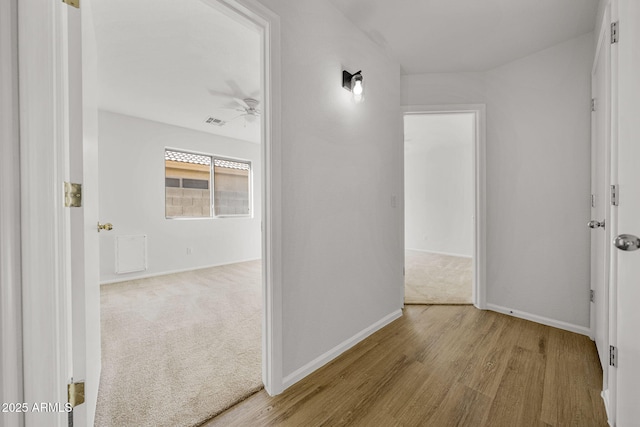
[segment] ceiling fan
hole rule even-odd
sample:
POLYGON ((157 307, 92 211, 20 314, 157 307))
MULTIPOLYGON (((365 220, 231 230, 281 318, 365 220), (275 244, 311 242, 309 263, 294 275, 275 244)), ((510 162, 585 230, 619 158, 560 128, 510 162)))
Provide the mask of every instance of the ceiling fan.
POLYGON ((231 102, 225 106, 217 109, 219 112, 226 111, 235 113, 231 118, 226 114, 219 118, 212 116, 207 117, 205 123, 212 124, 219 126, 223 126, 244 116, 244 126, 246 127, 247 123, 254 123, 261 114, 261 110, 258 108, 260 101, 255 98, 260 92, 256 90, 255 94, 245 95, 235 82, 227 82, 234 90, 235 94, 223 92, 213 89, 208 89, 208 91, 213 97, 225 99, 231 102))
POLYGON ((241 99, 233 97, 234 101, 238 104, 239 108, 234 109, 242 113, 229 121, 232 121, 240 117, 244 117, 246 121, 250 123, 255 121, 261 115, 261 111, 257 108, 260 102, 253 98, 248 98, 241 99))

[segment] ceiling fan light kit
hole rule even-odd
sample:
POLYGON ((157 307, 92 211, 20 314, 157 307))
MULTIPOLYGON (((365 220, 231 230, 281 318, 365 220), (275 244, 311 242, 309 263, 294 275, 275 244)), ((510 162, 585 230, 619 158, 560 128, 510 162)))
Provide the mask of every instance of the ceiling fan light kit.
POLYGON ((364 89, 362 72, 358 71, 353 74, 343 69, 342 76, 342 87, 348 91, 352 92, 354 102, 358 103, 362 101, 364 96, 364 89))
POLYGON ((238 104, 238 108, 231 109, 225 108, 225 110, 230 110, 242 113, 228 120, 213 119, 217 122, 211 122, 207 120, 206 122, 210 124, 215 124, 219 126, 223 126, 241 117, 245 117, 245 127, 247 123, 254 123, 259 116, 260 118, 261 111, 257 108, 261 102, 253 98, 246 98, 242 99, 233 97, 234 102, 238 104))

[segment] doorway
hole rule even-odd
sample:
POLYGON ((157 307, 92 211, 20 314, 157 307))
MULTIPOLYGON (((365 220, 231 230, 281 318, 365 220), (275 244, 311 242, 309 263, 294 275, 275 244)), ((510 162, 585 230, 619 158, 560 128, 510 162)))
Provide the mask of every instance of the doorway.
POLYGON ((483 232, 484 206, 484 105, 472 106, 430 106, 406 107, 403 115, 404 129, 405 235, 405 304, 472 304, 482 309, 484 299, 483 280, 484 236, 483 232))
MULTIPOLYGON (((22 164, 29 165, 21 174, 22 201, 33 208, 22 213, 22 267, 31 274, 22 277, 22 289, 39 291, 22 292, 24 316, 30 323, 43 326, 37 328, 23 327, 25 351, 29 356, 28 370, 25 366, 23 381, 26 401, 63 402, 67 400, 67 384, 84 385, 84 403, 73 410, 74 425, 93 425, 100 369, 99 291, 97 165, 97 130, 96 83, 98 68, 92 31, 91 1, 85 1, 80 9, 60 2, 43 9, 36 3, 24 3, 13 19, 29 37, 19 37, 18 44, 20 55, 20 100, 30 100, 21 104, 21 122, 30 132, 20 134, 22 164), (71 183, 82 183, 82 209, 76 208, 79 194, 71 183), (25 188, 47 188, 51 191, 26 191, 25 188), (42 70, 36 75, 29 70, 42 70)), ((278 16, 257 2, 242 6, 237 0, 224 0, 224 6, 253 23, 261 33, 261 79, 265 97, 262 117, 263 203, 265 220, 262 225, 262 291, 263 297, 262 350, 263 382, 270 395, 282 392, 282 333, 280 288, 281 262, 279 254, 281 229, 277 201, 280 194, 279 157, 270 154, 279 150, 280 119, 280 49, 278 16)), ((43 414, 62 425, 69 421, 69 413, 61 412, 57 414, 43 414)))
POLYGON ((114 224, 100 233, 102 368, 95 423, 102 425, 189 425, 203 422, 261 387, 261 305, 262 141, 261 34, 255 26, 220 5, 198 1, 160 4, 142 1, 132 6, 116 1, 92 3, 99 69, 98 78, 99 220, 114 224), (121 9, 128 6, 128 20, 121 20, 121 9), (112 24, 118 23, 118 33, 113 35, 112 24), (165 392, 171 389, 181 389, 177 395, 165 392))

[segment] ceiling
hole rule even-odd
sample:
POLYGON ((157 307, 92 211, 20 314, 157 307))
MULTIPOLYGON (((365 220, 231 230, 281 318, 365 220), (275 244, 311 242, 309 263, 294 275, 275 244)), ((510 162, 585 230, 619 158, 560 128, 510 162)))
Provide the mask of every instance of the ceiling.
POLYGON ((598 4, 598 0, 370 0, 329 0, 350 20, 400 62, 403 74, 474 71, 485 71, 594 30, 598 4))
POLYGON ((94 20, 98 57, 99 107, 105 110, 258 143, 260 139, 260 120, 249 123, 242 116, 221 127, 205 123, 206 117, 211 116, 227 121, 239 116, 238 105, 233 99, 251 97, 261 101, 260 74, 260 36, 256 28, 252 28, 226 14, 221 6, 213 7, 204 0, 92 0, 91 4, 94 20))
MULTIPOLYGON (((260 72, 260 36, 258 30, 234 17, 214 0, 91 0, 96 38, 99 77, 99 107, 105 110, 258 143, 260 139, 260 121, 248 122, 242 117, 232 120, 240 114, 233 99, 251 97, 261 101, 260 72), (226 121, 221 127, 204 123, 209 116, 226 121)), ((593 30, 598 0, 329 0, 374 41, 400 62, 404 74, 487 70, 593 30)))

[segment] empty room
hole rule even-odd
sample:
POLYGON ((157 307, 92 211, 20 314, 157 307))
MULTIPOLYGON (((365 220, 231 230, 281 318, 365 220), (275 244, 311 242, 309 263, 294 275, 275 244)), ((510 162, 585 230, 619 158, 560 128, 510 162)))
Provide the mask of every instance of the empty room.
POLYGON ((100 266, 102 366, 95 425, 173 426, 198 424, 261 388, 262 261, 260 224, 262 210, 260 36, 255 29, 216 4, 197 1, 188 4, 141 2, 132 5, 111 1, 95 1, 91 4, 96 37, 98 72, 98 164, 100 266), (126 6, 130 22, 120 22, 118 16, 126 6), (117 21, 118 35, 110 34, 117 21))
POLYGON ((0 248, 1 393, 3 426, 333 426, 634 426, 640 417, 637 399, 640 377, 638 257, 640 253, 639 144, 640 6, 636 0, 460 0, 437 2, 410 0, 218 0, 150 1, 62 0, 8 0, 0 3, 0 118, 2 125, 0 248), (453 299, 454 278, 464 293, 453 299), (434 282, 446 285, 436 301, 434 282), (418 286, 407 289, 418 270, 418 286))

